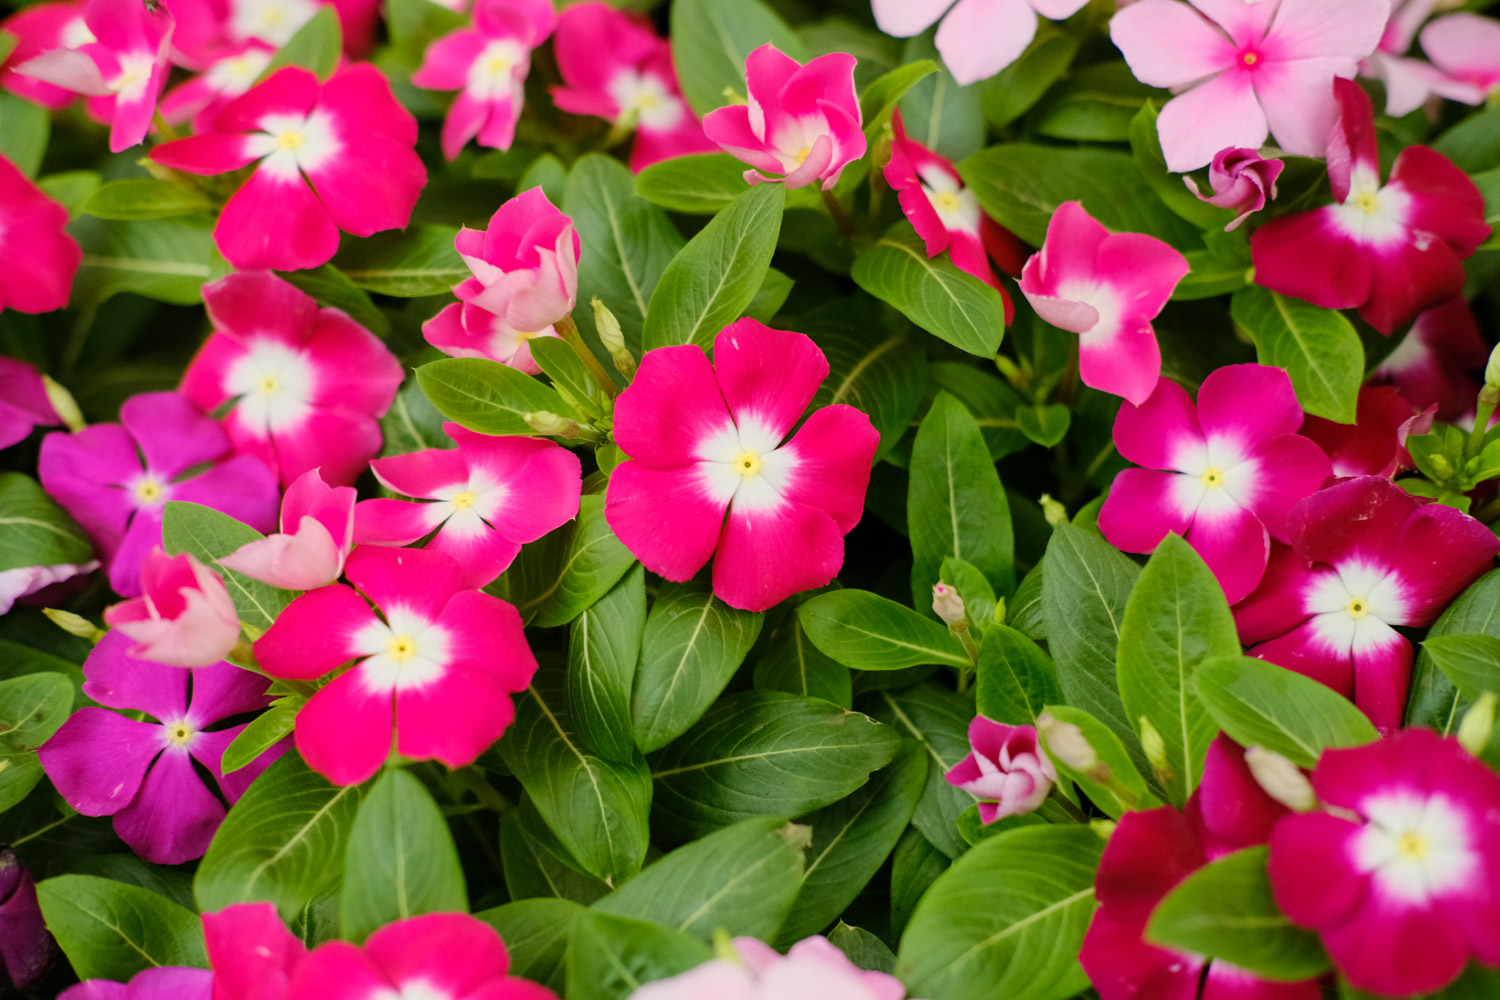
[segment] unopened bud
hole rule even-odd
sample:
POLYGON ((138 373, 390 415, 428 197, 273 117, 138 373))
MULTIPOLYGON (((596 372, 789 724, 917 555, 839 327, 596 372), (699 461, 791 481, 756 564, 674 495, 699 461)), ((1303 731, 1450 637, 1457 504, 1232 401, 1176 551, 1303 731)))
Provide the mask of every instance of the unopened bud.
POLYGON ((1313 787, 1301 770, 1289 759, 1278 753, 1259 746, 1252 746, 1245 753, 1245 760, 1253 776, 1262 789, 1272 798, 1295 812, 1307 812, 1317 808, 1318 802, 1313 787))
POLYGON ((1500 390, 1500 346, 1497 346, 1489 355, 1485 371, 1485 386, 1491 388, 1500 390))
POLYGON ((562 417, 549 411, 533 411, 525 414, 524 418, 527 424, 539 434, 568 438, 577 436, 578 426, 576 421, 562 417))
POLYGON ((1142 748, 1157 777, 1164 783, 1170 783, 1176 775, 1168 760, 1167 750, 1163 737, 1146 716, 1141 715, 1138 723, 1142 748))
POLYGON ((953 631, 966 631, 968 627, 967 617, 962 599, 956 589, 949 585, 941 582, 933 586, 933 610, 953 631))
POLYGON ((1114 832, 1118 824, 1115 821, 1103 819, 1094 819, 1089 822, 1090 829, 1102 840, 1108 841, 1114 832))
MULTIPOLYGON (((1479 391, 1476 403, 1478 414, 1492 414, 1500 402, 1500 389, 1493 385, 1487 384, 1479 391)), ((1476 424, 1478 419, 1476 414, 1476 424)))
POLYGON ((993 617, 993 621, 997 624, 1004 624, 1007 617, 1007 605, 1006 600, 1003 596, 997 597, 993 617))
POLYGON ((1036 725, 1046 742, 1047 753, 1055 761, 1077 772, 1087 774, 1094 771, 1101 764, 1094 749, 1078 726, 1060 720, 1046 711, 1036 718, 1036 725))
POLYGON ((1044 516, 1048 524, 1054 528, 1067 523, 1068 517, 1065 506, 1052 498, 1049 494, 1043 493, 1039 500, 1044 516))
POLYGON ((52 608, 43 608, 43 614, 62 630, 80 638, 96 643, 107 633, 101 629, 88 619, 74 613, 52 608))
POLYGON ((49 376, 43 374, 42 378, 48 401, 60 419, 69 430, 75 433, 85 428, 86 423, 74 398, 68 390, 49 376))
POLYGON ((1458 729, 1457 736, 1459 743, 1473 755, 1479 756, 1488 745, 1493 731, 1496 716, 1497 698, 1496 694, 1486 690, 1465 714, 1458 729))
POLYGON ((1026 375, 1016 363, 1006 356, 996 354, 994 362, 1001 373, 1012 385, 1019 387, 1027 381, 1026 375))
POLYGON ((727 103, 732 104, 744 105, 748 104, 748 98, 741 94, 733 86, 726 86, 721 92, 727 103))
POLYGON ((610 354, 616 369, 628 379, 633 377, 636 367, 636 360, 626 345, 621 327, 617 319, 598 297, 592 297, 590 303, 593 310, 596 328, 602 344, 610 354))

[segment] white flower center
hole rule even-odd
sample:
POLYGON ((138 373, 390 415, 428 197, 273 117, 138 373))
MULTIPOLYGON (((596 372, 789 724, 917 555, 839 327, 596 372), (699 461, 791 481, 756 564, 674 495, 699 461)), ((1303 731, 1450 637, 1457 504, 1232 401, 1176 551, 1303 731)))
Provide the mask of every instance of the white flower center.
POLYGON ((204 75, 211 89, 223 95, 236 95, 246 92, 270 63, 273 53, 267 50, 253 49, 232 57, 222 59, 213 64, 204 75))
POLYGON ((169 487, 148 471, 127 486, 128 491, 132 494, 137 506, 143 509, 161 508, 169 497, 169 487))
POLYGON ((627 68, 619 70, 606 89, 619 108, 622 116, 634 110, 638 126, 651 131, 665 132, 677 128, 683 119, 685 107, 681 99, 673 95, 665 82, 657 76, 639 73, 632 69, 627 68))
POLYGON ((357 668, 366 689, 377 694, 417 688, 439 680, 445 675, 451 638, 446 630, 413 611, 400 606, 386 608, 386 621, 372 623, 354 634, 353 645, 358 654, 368 656, 357 668))
POLYGON ((1174 498, 1184 516, 1216 518, 1251 506, 1258 492, 1259 461, 1247 455, 1239 441, 1226 437, 1215 437, 1201 444, 1190 442, 1181 447, 1173 458, 1173 466, 1181 475, 1174 478, 1173 489, 1174 498))
POLYGON ((1401 242, 1418 235, 1409 231, 1410 196, 1399 184, 1380 187, 1378 175, 1366 168, 1356 168, 1351 178, 1350 192, 1343 204, 1328 207, 1336 226, 1358 242, 1376 247, 1401 242))
POLYGON ((368 1000, 453 1000, 452 994, 423 979, 405 981, 398 989, 383 989, 371 994, 368 1000))
POLYGON ((777 508, 784 502, 782 496, 798 464, 798 458, 792 450, 780 446, 780 439, 760 420, 752 415, 744 415, 737 425, 729 421, 721 430, 702 441, 697 449, 698 468, 704 490, 718 502, 732 504, 733 508, 742 512, 777 508))
POLYGON ((529 72, 529 50, 513 39, 491 40, 469 68, 465 90, 471 96, 481 101, 490 102, 510 98, 518 114, 523 98, 524 79, 529 72))
POLYGON ((918 170, 924 193, 945 228, 950 231, 960 231, 977 235, 980 227, 981 211, 974 193, 963 186, 959 181, 935 166, 929 166, 918 170))
POLYGON ((1400 639, 1390 626, 1405 623, 1408 617, 1407 604, 1401 579, 1383 567, 1356 560, 1347 561, 1322 573, 1310 584, 1302 595, 1303 611, 1312 616, 1313 630, 1329 651, 1339 655, 1359 654, 1400 639))
POLYGON ((149 52, 138 51, 124 54, 119 58, 120 72, 107 84, 119 100, 125 102, 137 102, 142 99, 150 81, 155 64, 155 57, 149 52))
POLYGON ((1478 856, 1472 846, 1468 818, 1463 810, 1441 793, 1426 796, 1411 790, 1374 795, 1361 802, 1360 808, 1370 821, 1351 842, 1352 862, 1359 871, 1372 875, 1377 888, 1403 903, 1420 905, 1447 893, 1467 887, 1483 876, 1478 856))
POLYGON ((260 130, 246 136, 246 152, 261 159, 260 170, 267 171, 277 179, 289 182, 299 180, 301 172, 315 170, 328 159, 338 154, 342 146, 334 135, 326 113, 315 111, 304 118, 298 115, 268 114, 257 123, 260 130))
POLYGON ((251 342, 246 353, 229 367, 222 387, 227 394, 238 399, 238 416, 249 429, 257 430, 266 436, 298 427, 310 414, 317 385, 316 369, 306 353, 277 340, 259 338, 251 342))
POLYGON ((235 0, 231 14, 229 31, 237 39, 255 39, 280 48, 319 11, 319 4, 310 0, 235 0))
POLYGON ((163 726, 164 736, 169 746, 185 746, 191 743, 197 732, 187 720, 183 719, 163 726))

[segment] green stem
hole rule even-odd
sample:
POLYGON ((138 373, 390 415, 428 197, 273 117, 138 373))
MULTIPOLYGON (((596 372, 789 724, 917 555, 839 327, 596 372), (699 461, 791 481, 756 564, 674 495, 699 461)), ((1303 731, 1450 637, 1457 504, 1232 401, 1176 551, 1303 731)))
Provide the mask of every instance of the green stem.
POLYGON ((78 813, 71 813, 34 831, 11 842, 11 847, 17 847, 50 831, 64 824, 73 818, 78 813))
POLYGON ((1070 817, 1079 823, 1086 824, 1090 822, 1090 817, 1077 806, 1058 791, 1055 785, 1051 797, 1070 817))
POLYGON ((159 136, 162 141, 173 141, 179 138, 179 135, 173 126, 167 122, 158 108, 154 113, 153 117, 153 121, 159 136))
POLYGON ((473 792, 484 806, 502 815, 512 808, 511 804, 474 766, 458 769, 455 773, 464 787, 473 792))
POLYGON ((1471 459, 1478 455, 1482 449, 1490 420, 1500 400, 1500 392, 1487 386, 1479 392, 1475 422, 1465 443, 1464 454, 1465 459, 1471 459))
POLYGON ((826 207, 841 232, 850 240, 854 240, 858 231, 855 224, 831 190, 822 190, 821 194, 826 207))
POLYGON ((595 355, 581 337, 571 315, 567 315, 553 325, 563 339, 574 351, 611 400, 617 395, 617 387, 595 355))

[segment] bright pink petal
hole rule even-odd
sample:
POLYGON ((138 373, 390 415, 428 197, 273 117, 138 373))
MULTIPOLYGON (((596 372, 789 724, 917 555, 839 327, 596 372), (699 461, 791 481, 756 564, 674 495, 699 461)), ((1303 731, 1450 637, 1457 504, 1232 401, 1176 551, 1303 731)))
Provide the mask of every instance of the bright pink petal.
POLYGON ((1014 62, 1030 44, 1036 32, 1037 14, 1025 0, 959 0, 941 23, 935 37, 935 45, 958 85, 967 85, 991 77, 1014 62))
POLYGON ((714 594, 732 606, 750 611, 764 611, 794 594, 826 585, 837 573, 843 562, 843 533, 826 511, 788 500, 772 508, 744 511, 730 510, 714 563, 713 578, 714 594))
POLYGON ((445 432, 456 442, 470 470, 507 487, 507 497, 496 510, 484 512, 485 518, 507 538, 523 543, 534 541, 577 516, 581 488, 581 463, 571 451, 545 439, 485 435, 470 431, 456 424, 444 424, 445 432))
MULTIPOLYGON (((706 487, 696 466, 662 470, 643 465, 640 461, 627 461, 612 471, 606 495, 606 520, 624 545, 651 571, 678 583, 692 578, 707 562, 717 547, 728 501, 717 499, 706 487)), ((632 387, 642 385, 639 374, 632 387)))
POLYGON ((1217 844, 1234 849, 1266 843, 1275 824, 1289 812, 1288 808, 1270 797, 1256 781, 1245 760, 1245 749, 1221 734, 1210 743, 1197 793, 1200 816, 1206 830, 1217 844))
POLYGON ((263 338, 278 341, 292 347, 301 347, 308 342, 319 307, 311 296, 270 272, 239 272, 203 286, 204 303, 215 328, 241 344, 254 344, 263 338))
POLYGON ((1362 304, 1371 294, 1372 272, 1369 255, 1342 231, 1334 221, 1334 206, 1275 218, 1259 226, 1250 238, 1256 284, 1276 292, 1302 299, 1325 308, 1350 308, 1362 304))
POLYGON ((189 674, 186 669, 154 664, 131 657, 128 652, 133 642, 121 632, 110 630, 90 651, 84 666, 86 680, 82 688, 85 695, 102 705, 123 710, 141 710, 160 721, 173 721, 183 716, 187 709, 187 687, 189 674))
POLYGON ((1404 620, 1392 624, 1423 626, 1430 624, 1456 594, 1489 569, 1500 547, 1500 541, 1484 524, 1455 509, 1436 504, 1417 507, 1405 520, 1395 541, 1393 566, 1401 577, 1407 614, 1404 620))
POLYGON ((1200 506, 1186 537, 1211 570, 1224 590, 1226 598, 1231 605, 1249 595, 1260 581, 1269 557, 1269 536, 1263 524, 1251 511, 1233 504, 1225 504, 1212 508, 1206 503, 1200 506))
POLYGON ((318 691, 296 716, 295 741, 298 750, 311 768, 338 785, 360 784, 373 776, 386 761, 393 747, 393 696, 389 688, 375 689, 367 682, 365 668, 357 667, 334 679, 328 686, 318 691))
POLYGON ((120 420, 143 453, 147 467, 162 477, 172 478, 194 466, 217 459, 230 449, 221 428, 184 397, 170 391, 134 395, 121 406, 120 420))
POLYGON ((391 981, 379 972, 362 950, 344 941, 330 941, 317 949, 296 967, 291 976, 291 984, 283 1000, 326 1000, 337 997, 369 998, 397 994, 391 981))
POLYGON ((513 606, 490 595, 471 590, 458 593, 448 603, 438 621, 449 634, 449 658, 451 663, 479 670, 500 684, 503 691, 517 692, 523 690, 529 685, 538 665, 526 641, 519 614, 513 606))
POLYGON ((1367 877, 1357 872, 1349 861, 1352 840, 1360 831, 1359 824, 1321 812, 1312 812, 1287 817, 1271 834, 1268 871, 1277 904, 1294 922, 1306 927, 1323 927, 1342 923, 1365 902, 1367 891, 1367 877))
POLYGON ((397 751, 404 756, 416 760, 436 760, 454 769, 469 765, 499 738, 515 714, 509 695, 488 673, 465 666, 449 665, 439 680, 418 686, 401 687, 396 694, 397 751))
POLYGON ((1256 458, 1259 467, 1255 489, 1244 501, 1273 537, 1283 542, 1289 538, 1286 523, 1288 513, 1295 504, 1318 490, 1333 471, 1325 453, 1309 439, 1292 433, 1268 440, 1258 450, 1256 458))
POLYGON ((353 636, 377 621, 369 607, 353 589, 342 585, 333 585, 311 591, 292 601, 266 633, 253 645, 257 661, 266 672, 274 676, 311 680, 328 673, 358 654, 353 636))
POLYGON ((1355 680, 1354 702, 1382 733, 1392 733, 1399 729, 1405 713, 1413 660, 1413 650, 1409 641, 1391 630, 1375 641, 1356 640, 1353 661, 1355 680))
POLYGON ((346 562, 346 578, 383 610, 400 607, 431 621, 437 619, 452 596, 460 590, 460 568, 451 558, 441 553, 415 549, 394 549, 381 546, 361 546, 354 551, 346 562))
POLYGON ((347 139, 354 136, 382 136, 408 148, 417 142, 418 128, 415 118, 396 100, 386 75, 372 63, 355 63, 343 65, 322 88, 318 100, 319 107, 332 113, 342 137, 347 139))
POLYGON ((307 175, 332 220, 340 229, 358 236, 369 236, 376 232, 405 227, 426 181, 426 170, 413 149, 385 136, 344 134, 341 139, 343 146, 338 155, 332 156, 315 168, 307 170, 307 175))
POLYGON ((1192 512, 1183 510, 1176 498, 1181 473, 1146 469, 1125 469, 1117 474, 1098 516, 1098 527, 1109 543, 1126 552, 1152 553, 1168 533, 1186 534, 1192 519, 1192 512))
POLYGON ((1247 649, 1246 654, 1278 665, 1315 680, 1353 701, 1356 691, 1354 666, 1347 652, 1330 651, 1313 622, 1309 621, 1298 626, 1286 634, 1247 649))
POLYGON ((851 531, 861 518, 870 475, 870 468, 880 439, 864 412, 839 403, 814 412, 782 450, 795 459, 796 463, 782 487, 781 494, 788 501, 821 509, 831 516, 843 534, 851 531))
POLYGON ((1204 436, 1199 424, 1196 407, 1186 391, 1176 382, 1163 378, 1149 397, 1139 405, 1125 403, 1118 411, 1113 430, 1115 445, 1121 456, 1134 463, 1153 469, 1177 469, 1183 454, 1201 450, 1204 446, 1204 436))
POLYGON ((1189 265, 1183 255, 1164 242, 1148 235, 1131 233, 1109 235, 1099 246, 1094 266, 1100 281, 1113 287, 1124 308, 1133 319, 1148 320, 1156 316, 1170 298, 1177 284, 1189 272, 1189 265))
POLYGON ((179 500, 200 503, 220 511, 262 532, 273 531, 276 524, 277 485, 275 477, 261 461, 249 455, 241 454, 218 463, 201 474, 174 485, 172 497, 179 500))
POLYGON ((700 347, 686 345, 654 349, 643 357, 634 382, 617 398, 613 432, 618 446, 630 457, 655 468, 667 469, 680 467, 697 460, 701 442, 723 431, 730 422, 730 414, 713 369, 700 347))
POLYGON ((481 986, 505 974, 510 964, 500 934, 491 925, 465 914, 435 913, 402 920, 375 932, 366 943, 366 953, 371 964, 391 982, 404 983, 419 979, 430 984, 433 992, 455 997, 466 997, 481 986))
POLYGON ((361 501, 356 507, 354 537, 357 544, 398 545, 409 545, 423 538, 441 525, 450 512, 447 506, 430 503, 420 503, 384 498, 361 501))
POLYGON ((1085 385, 1122 397, 1131 403, 1142 404, 1154 391, 1160 379, 1161 361, 1159 346, 1153 329, 1147 324, 1143 328, 1123 330, 1105 344, 1092 343, 1086 338, 1080 341, 1079 376, 1085 385))
POLYGON ((371 469, 382 485, 394 492, 407 496, 428 499, 436 499, 447 491, 467 488, 470 481, 469 460, 462 449, 430 448, 419 451, 377 459, 370 463, 371 469))
POLYGON ((714 369, 724 400, 744 435, 746 421, 753 422, 778 444, 800 417, 828 373, 829 365, 822 351, 805 335, 789 331, 774 330, 748 317, 728 325, 714 340, 714 369))
POLYGON ((136 795, 151 763, 162 749, 161 726, 133 720, 108 709, 85 707, 78 709, 38 751, 42 766, 60 795, 75 809, 88 816, 111 815, 124 808, 136 795))
POLYGON ((236 903, 216 912, 203 913, 202 920, 206 948, 216 983, 228 1000, 279 1000, 285 996, 289 976, 308 953, 306 946, 287 929, 272 903, 236 903))
POLYGON ((1442 908, 1413 906, 1401 900, 1385 899, 1372 883, 1364 906, 1344 925, 1325 929, 1322 936, 1331 957, 1355 987, 1387 996, 1413 996, 1438 990, 1461 974, 1469 953, 1457 922, 1442 908))
POLYGON ((338 247, 339 231, 328 211, 299 176, 286 180, 265 171, 258 170, 226 203, 214 232, 216 244, 231 264, 242 270, 270 269, 297 270, 317 267, 331 259, 338 247))
POLYGON ((155 864, 179 864, 203 856, 226 813, 223 804, 212 794, 194 769, 192 759, 184 747, 166 749, 151 769, 134 800, 114 816, 114 830, 134 851, 155 864))
POLYGON ((296 431, 278 432, 273 439, 281 480, 288 482, 313 469, 319 469, 330 485, 349 486, 363 473, 368 462, 380 449, 383 438, 376 417, 370 414, 338 410, 314 409, 296 431))
POLYGON ((1043 249, 1028 261, 1019 287, 1029 298, 1034 295, 1056 298, 1060 296, 1059 284, 1075 276, 1091 277, 1099 249, 1110 234, 1106 228, 1091 217, 1079 202, 1071 201, 1060 204, 1049 221, 1043 249))
POLYGON ((285 66, 225 107, 216 122, 216 129, 226 133, 237 133, 257 130, 263 117, 270 115, 282 115, 303 119, 310 113, 318 99, 321 87, 317 78, 311 71, 301 67, 285 66))
POLYGON ((450 519, 438 532, 425 549, 449 555, 461 568, 461 587, 475 589, 486 586, 497 578, 509 567, 521 550, 521 543, 480 522, 477 529, 471 526, 459 527, 450 519))

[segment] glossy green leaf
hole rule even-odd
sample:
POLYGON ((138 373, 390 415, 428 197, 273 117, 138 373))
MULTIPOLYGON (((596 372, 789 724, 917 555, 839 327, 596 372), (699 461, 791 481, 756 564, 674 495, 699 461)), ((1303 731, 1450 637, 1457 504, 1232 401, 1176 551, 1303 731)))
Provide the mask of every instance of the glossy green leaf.
POLYGON ((901 55, 904 60, 933 59, 939 61, 938 71, 916 82, 898 103, 908 137, 952 161, 960 160, 981 148, 985 140, 985 123, 981 85, 959 86, 941 62, 932 38, 925 33, 908 40, 901 55))
POLYGON ((346 313, 359 324, 382 338, 389 336, 392 324, 386 314, 374 305, 366 291, 353 283, 349 278, 329 263, 317 268, 302 270, 277 272, 279 277, 311 296, 322 306, 338 309, 346 313))
POLYGON ((608 761, 631 762, 636 754, 631 713, 631 699, 646 621, 645 570, 637 564, 603 597, 579 615, 571 625, 568 647, 567 684, 569 710, 581 741, 608 761))
POLYGON ((602 412, 597 401, 602 388, 582 359, 569 343, 557 337, 541 337, 529 342, 532 359, 552 381, 554 386, 575 409, 591 417, 596 417, 602 412))
POLYGON ((974 638, 977 642, 993 622, 998 603, 993 587, 983 573, 971 563, 951 555, 944 558, 940 566, 939 579, 954 588, 962 599, 966 616, 974 638))
POLYGON ((322 8, 300 28, 277 52, 259 80, 265 80, 284 66, 297 66, 311 70, 322 80, 327 80, 337 68, 343 51, 343 36, 337 9, 322 8))
POLYGON ((16 94, 5 92, 0 94, 0 155, 8 159, 26 176, 34 178, 41 166, 50 138, 50 114, 46 108, 16 94))
POLYGON ((592 493, 581 498, 578 517, 558 530, 559 547, 557 560, 547 567, 544 586, 517 606, 530 624, 547 627, 567 624, 605 595, 635 563, 635 558, 620 542, 609 527, 604 514, 604 496, 592 493))
POLYGON ((1038 134, 1065 140, 1104 142, 1121 142, 1130 137, 1133 118, 1150 97, 1164 93, 1137 81, 1129 66, 1122 59, 1094 63, 1077 69, 1062 83, 1051 90, 1035 109, 1030 121, 1038 134))
POLYGON ((1004 309, 999 292, 960 270, 945 257, 929 258, 922 240, 907 222, 898 222, 872 246, 858 254, 850 275, 862 289, 895 308, 918 326, 966 352, 983 357, 991 356, 998 349, 1005 330, 1004 309))
MULTIPOLYGON (((390 409, 380 422, 383 440, 382 458, 431 448, 455 448, 455 443, 444 433, 442 426, 444 419, 423 393, 415 377, 409 374, 398 391, 390 409)), ((427 4, 431 0, 420 0, 427 4)))
POLYGON ((135 178, 109 182, 96 189, 82 208, 84 212, 97 218, 119 220, 159 218, 186 215, 211 214, 215 208, 214 204, 196 188, 186 184, 149 178, 135 178))
POLYGON ((492 925, 500 932, 510 959, 509 974, 541 983, 562 996, 565 982, 565 957, 569 936, 575 923, 586 910, 578 904, 565 899, 522 899, 476 913, 475 917, 492 925))
MULTIPOLYGON (((1424 643, 1417 656, 1413 669, 1406 724, 1426 726, 1446 735, 1454 734, 1470 703, 1447 676, 1439 669, 1424 643)), ((1492 571, 1473 583, 1453 600, 1428 632, 1427 641, 1443 636, 1481 633, 1500 638, 1500 571, 1492 571)))
POLYGON ((946 392, 958 399, 976 420, 993 460, 997 461, 1007 455, 1026 448, 1029 440, 1021 430, 1015 419, 1015 412, 1022 404, 1022 399, 1006 382, 971 365, 952 362, 938 362, 930 365, 928 370, 932 387, 946 392))
POLYGON ((1478 634, 1430 636, 1423 644, 1423 651, 1430 657, 1437 668, 1452 681, 1464 698, 1474 702, 1486 691, 1500 692, 1500 639, 1490 635, 1478 634))
MULTIPOLYGON (((1064 705, 1050 705, 1044 710, 1057 721, 1078 727, 1084 738, 1093 749, 1098 761, 1107 769, 1112 781, 1099 781, 1093 772, 1082 772, 1063 763, 1055 753, 1050 755, 1059 773, 1076 783, 1099 808, 1116 820, 1131 809, 1150 809, 1161 803, 1148 786, 1120 738, 1104 724, 1083 710, 1064 705)), ((1042 745, 1047 746, 1046 732, 1041 732, 1042 745)))
POLYGON ((635 191, 641 198, 672 211, 690 214, 711 215, 726 207, 748 187, 744 178, 745 164, 727 153, 702 153, 677 157, 652 164, 635 176, 635 191))
POLYGON ((946 665, 966 669, 972 665, 962 646, 943 624, 886 598, 860 590, 836 590, 813 597, 798 608, 798 618, 808 638, 816 648, 837 662, 857 670, 895 670, 929 664, 946 665))
POLYGON ((1078 41, 1072 36, 1047 24, 1040 24, 1035 39, 1015 62, 979 85, 982 96, 983 112, 990 125, 998 129, 1003 128, 1030 109, 1055 82, 1065 74, 1079 47, 1078 41))
POLYGON ((917 84, 939 70, 938 62, 933 59, 919 59, 907 62, 883 74, 868 85, 860 95, 861 116, 867 138, 877 137, 890 121, 899 101, 917 84))
POLYGON ((709 946, 697 937, 672 927, 596 912, 586 912, 574 922, 566 953, 566 962, 569 1000, 627 1000, 641 985, 682 973, 710 959, 713 953, 709 946))
POLYGON ((781 691, 797 695, 819 698, 847 709, 852 707, 852 679, 849 669, 817 649, 807 637, 798 619, 794 615, 788 617, 764 654, 755 664, 753 672, 754 686, 760 690, 781 691))
POLYGON ((929 683, 900 691, 882 691, 872 699, 874 715, 887 723, 901 736, 920 742, 930 760, 922 793, 912 819, 913 826, 934 846, 953 859, 959 856, 969 847, 957 831, 957 818, 977 800, 972 794, 948 783, 943 776, 969 753, 968 727, 975 714, 973 703, 967 698, 937 684, 929 683))
POLYGON ((767 272, 764 281, 744 311, 745 315, 764 323, 769 324, 784 305, 790 294, 795 283, 791 277, 771 267, 767 272))
POLYGON ((212 508, 190 502, 168 501, 164 509, 162 540, 167 554, 190 553, 222 577, 242 621, 258 629, 268 629, 296 594, 271 586, 224 567, 218 561, 246 544, 264 537, 258 531, 212 508))
POLYGON ((533 377, 518 370, 484 358, 449 358, 422 365, 416 372, 417 382, 425 396, 442 415, 480 433, 499 435, 533 435, 537 434, 525 420, 526 413, 542 411, 551 412, 567 419, 579 419, 579 414, 552 389, 533 377))
POLYGON ((68 718, 75 700, 75 687, 72 678, 60 673, 38 672, 0 681, 0 813, 22 801, 43 777, 43 770, 35 751, 52 736, 68 718))
POLYGON ((894 974, 896 957, 880 938, 863 928, 851 926, 841 921, 827 935, 829 942, 843 952, 857 968, 889 974, 894 974))
POLYGON ((699 117, 729 102, 725 92, 728 87, 741 97, 746 96, 745 61, 750 52, 766 43, 774 44, 777 49, 799 62, 806 62, 807 55, 799 38, 772 9, 758 0, 737 0, 733 3, 724 3, 720 0, 679 0, 671 5, 669 38, 672 46, 672 58, 683 95, 699 117))
POLYGON ((82 529, 47 494, 33 479, 19 472, 0 472, 0 572, 25 567, 88 563, 93 557, 93 549, 82 529))
POLYGON ((1310 414, 1341 423, 1354 423, 1358 391, 1364 375, 1364 353, 1359 337, 1351 323, 1339 311, 1326 309, 1258 287, 1248 287, 1234 294, 1230 314, 1235 323, 1249 333, 1255 343, 1260 364, 1285 368, 1290 376, 1300 404, 1310 414))
POLYGON ((44 921, 81 980, 98 979, 126 981, 145 969, 168 966, 208 967, 199 918, 193 912, 145 889, 96 876, 69 874, 42 881, 35 886, 44 921))
POLYGON ((71 304, 78 305, 101 303, 120 292, 130 292, 173 304, 192 305, 201 302, 201 285, 211 277, 210 258, 214 251, 211 217, 191 216, 178 218, 113 221, 83 217, 68 228, 85 253, 74 281, 71 304))
POLYGON ((891 891, 891 930, 894 937, 899 938, 921 898, 934 881, 952 864, 951 858, 928 841, 915 827, 908 829, 899 842, 892 856, 891 891))
POLYGON ((977 671, 976 693, 978 714, 1011 725, 1031 725, 1047 705, 1063 702, 1063 696, 1055 665, 1036 643, 1018 630, 1003 624, 993 624, 985 631, 977 671))
POLYGON ((452 287, 472 276, 453 245, 458 229, 449 226, 419 225, 404 230, 387 232, 360 239, 345 238, 333 264, 358 287, 382 294, 405 298, 448 294, 452 287))
POLYGON ((1229 210, 1210 205, 1194 195, 1183 182, 1183 175, 1168 170, 1161 148, 1157 129, 1158 109, 1149 99, 1137 111, 1130 122, 1129 136, 1132 152, 1143 176, 1157 196, 1167 207, 1187 221, 1201 229, 1223 228, 1233 217, 1229 210))
POLYGON ((507 892, 512 899, 520 900, 536 898, 557 899, 585 906, 608 894, 611 888, 597 878, 583 873, 558 856, 566 851, 558 845, 556 850, 542 839, 556 841, 555 837, 548 832, 530 800, 526 798, 518 808, 503 817, 500 830, 501 866, 507 892))
POLYGON ((286 695, 277 699, 269 708, 252 719, 225 750, 221 762, 223 773, 232 773, 250 764, 275 743, 291 735, 294 729, 296 715, 309 699, 303 695, 286 695))
POLYGON ((1046 448, 1050 448, 1058 444, 1066 435, 1071 422, 1071 412, 1067 407, 1060 404, 1042 406, 1021 406, 1015 412, 1015 417, 1018 428, 1034 443, 1046 448))

